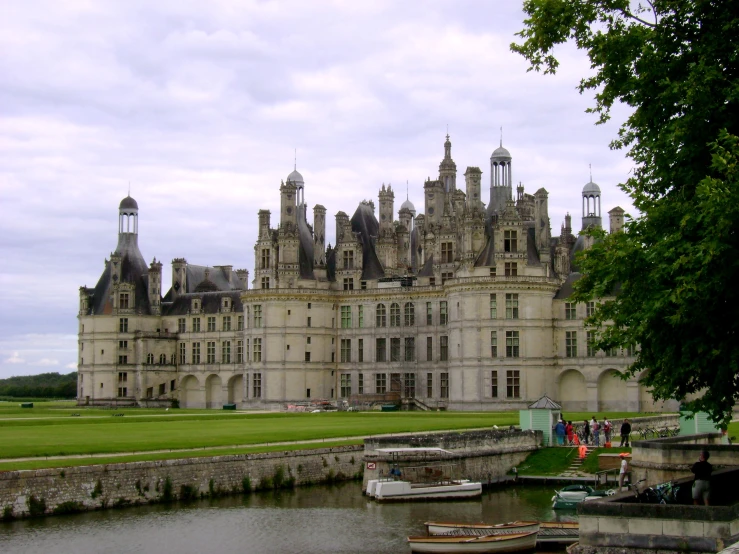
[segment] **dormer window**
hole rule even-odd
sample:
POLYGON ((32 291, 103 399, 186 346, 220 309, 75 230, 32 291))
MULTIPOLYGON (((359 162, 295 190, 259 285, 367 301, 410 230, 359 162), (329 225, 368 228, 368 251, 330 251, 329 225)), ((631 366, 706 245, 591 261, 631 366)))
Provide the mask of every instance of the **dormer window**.
POLYGON ((200 300, 198 299, 193 299, 192 302, 192 309, 195 313, 196 312, 200 310, 200 300))
POLYGON ((453 263, 453 242, 441 242, 441 263, 453 263))
POLYGON ((517 231, 513 230, 504 230, 504 252, 515 252, 518 250, 517 245, 517 231))
POLYGON ((222 301, 222 308, 225 310, 230 310, 231 306, 231 299, 229 298, 223 298, 222 301))
POLYGON ((343 252, 343 269, 347 270, 354 269, 354 252, 349 250, 343 252))
POLYGON ((121 292, 123 293, 119 293, 119 309, 128 309, 129 307, 129 293, 127 292, 121 292))

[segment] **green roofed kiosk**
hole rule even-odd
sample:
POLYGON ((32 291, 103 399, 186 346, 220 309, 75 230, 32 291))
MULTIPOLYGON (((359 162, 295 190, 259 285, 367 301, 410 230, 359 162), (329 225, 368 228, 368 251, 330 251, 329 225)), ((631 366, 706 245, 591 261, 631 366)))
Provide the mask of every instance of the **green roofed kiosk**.
POLYGON ((553 428, 561 417, 561 405, 560 405, 545 395, 531 405, 525 410, 520 410, 520 426, 522 430, 539 430, 543 432, 543 446, 554 446, 553 428))

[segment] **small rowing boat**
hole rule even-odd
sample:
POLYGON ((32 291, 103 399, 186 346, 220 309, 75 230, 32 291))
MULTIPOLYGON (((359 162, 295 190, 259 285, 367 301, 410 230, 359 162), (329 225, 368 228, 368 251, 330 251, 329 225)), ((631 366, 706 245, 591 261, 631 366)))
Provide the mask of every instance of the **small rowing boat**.
POLYGON ((520 552, 535 549, 538 531, 532 531, 524 533, 510 533, 494 535, 474 536, 442 536, 408 537, 408 541, 412 552, 423 553, 495 553, 520 552))
POLYGON ((456 534, 483 535, 504 534, 502 533, 516 532, 521 533, 539 530, 539 522, 533 521, 516 521, 492 525, 481 523, 473 523, 469 524, 465 523, 443 522, 425 522, 428 535, 452 535, 456 534))

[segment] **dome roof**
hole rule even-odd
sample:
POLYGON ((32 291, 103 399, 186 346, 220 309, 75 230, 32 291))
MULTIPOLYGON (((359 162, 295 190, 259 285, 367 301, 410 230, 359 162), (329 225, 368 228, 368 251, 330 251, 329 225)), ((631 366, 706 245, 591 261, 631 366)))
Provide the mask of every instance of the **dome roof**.
POLYGON ((416 212, 416 211, 414 206, 412 202, 408 199, 407 200, 403 202, 400 208, 401 210, 405 208, 409 210, 414 216, 416 212))
POLYGON ((119 206, 119 210, 123 210, 134 209, 138 210, 138 205, 136 201, 129 195, 121 201, 119 206))
POLYGON ((511 155, 509 151, 501 145, 493 151, 491 158, 504 158, 511 159, 511 155))
POLYGON ((584 186, 583 190, 583 194, 600 194, 601 190, 597 184, 591 181, 584 186))
POLYGON ((304 180, 302 175, 296 169, 288 175, 287 180, 290 181, 298 183, 304 183, 304 180))

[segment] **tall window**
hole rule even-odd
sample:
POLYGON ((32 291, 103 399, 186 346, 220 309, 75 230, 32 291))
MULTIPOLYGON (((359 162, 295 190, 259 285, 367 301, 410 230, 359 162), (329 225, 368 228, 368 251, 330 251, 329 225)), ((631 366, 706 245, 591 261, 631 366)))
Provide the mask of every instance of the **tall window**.
POLYGON ((128 331, 128 318, 120 318, 119 321, 119 332, 122 333, 127 333, 128 331))
POLYGON ((244 356, 243 358, 244 351, 244 347, 243 340, 237 340, 236 343, 236 363, 243 363, 244 361, 244 356))
POLYGON ((506 357, 519 357, 519 331, 506 331, 506 357))
POLYGON ((260 305, 254 305, 253 307, 254 327, 257 328, 261 328, 262 326, 262 306, 260 305))
MULTIPOLYGON (((250 361, 250 351, 251 353, 250 346, 250 339, 247 338, 244 347, 245 361, 248 362, 250 361)), ((248 386, 246 390, 248 391, 248 386)))
POLYGON ((215 341, 208 341, 206 344, 206 355, 207 359, 206 363, 212 364, 215 363, 215 357, 216 345, 215 341))
POLYGON ((270 250, 268 249, 262 249, 261 252, 261 268, 264 269, 269 269, 270 267, 270 250))
POLYGON ((307 351, 305 352, 304 353, 304 361, 306 362, 310 362, 311 360, 311 352, 307 351))
POLYGON ((231 341, 223 341, 222 346, 222 356, 221 363, 227 364, 231 362, 231 341))
POLYGON ((440 325, 446 325, 448 321, 447 301, 441 301, 440 304, 440 325))
POLYGON ((119 296, 119 308, 122 309, 128 309, 129 307, 129 293, 125 292, 126 293, 120 293, 119 296))
POLYGON ((441 263, 453 263, 453 242, 441 242, 441 263))
POLYGON ((433 396, 433 373, 429 372, 427 373, 426 382, 426 394, 427 398, 432 398, 433 396))
POLYGON ((416 357, 415 350, 415 337, 406 337, 404 340, 404 360, 410 362, 414 362, 416 357))
POLYGON ((239 315, 238 317, 237 315, 237 330, 241 331, 242 330, 244 329, 244 317, 243 315, 239 315))
POLYGON ((375 374, 375 392, 379 394, 386 392, 387 388, 387 382, 385 373, 375 374))
POLYGON ((576 303, 566 302, 565 305, 565 319, 568 320, 572 320, 576 319, 576 303))
POLYGON ((376 327, 386 327, 386 308, 384 304, 378 304, 376 310, 376 327))
POLYGON ((407 398, 411 398, 415 397, 415 373, 403 373, 403 396, 407 398))
POLYGON ((358 377, 358 386, 357 393, 361 395, 362 394, 364 394, 364 376, 361 372, 357 375, 358 377))
POLYGON ((201 328, 200 322, 200 318, 198 317, 194 317, 192 321, 192 331, 195 332, 200 332, 201 328))
POLYGON ((127 355, 119 355, 118 357, 118 361, 119 365, 125 365, 128 363, 127 360, 127 355))
POLYGON ((120 350, 127 350, 128 348, 128 341, 126 340, 120 340, 118 345, 120 350))
POLYGON ((517 252, 517 231, 513 230, 504 230, 504 252, 517 252))
POLYGON ((179 364, 186 364, 186 345, 183 341, 183 343, 179 343, 178 351, 179 353, 179 364))
POLYGON ((358 362, 363 363, 364 361, 364 339, 359 338, 361 339, 358 339, 358 362))
POLYGON ((490 303, 489 301, 490 317, 492 319, 496 319, 497 317, 497 295, 495 294, 490 294, 490 303))
POLYGON ((494 358, 498 357, 497 333, 497 331, 491 331, 490 339, 491 353, 491 357, 494 358))
POLYGON ((215 316, 211 316, 207 317, 207 331, 210 332, 215 332, 216 330, 216 320, 215 316))
POLYGON ((262 394, 262 382, 261 373, 254 373, 253 380, 253 398, 261 398, 262 394))
POLYGON ((341 306, 340 310, 341 316, 341 328, 346 329, 351 328, 352 326, 351 306, 341 306))
POLYGON ((270 287, 270 278, 267 276, 263 276, 261 279, 261 288, 264 289, 269 289, 270 287))
POLYGON ((497 370, 493 370, 492 372, 491 370, 491 397, 493 398, 497 398, 498 396, 498 374, 497 370))
POLYGON ((587 331, 586 340, 587 353, 587 357, 595 357, 597 351, 595 347, 595 331, 587 331))
POLYGON ((439 339, 440 361, 448 361, 448 336, 440 336, 439 339))
POLYGON ((519 319, 519 294, 506 294, 506 319, 519 319))
POLYGON ((354 279, 352 278, 344 278, 343 281, 343 290, 353 290, 353 285, 354 279))
POLYGON ((358 327, 363 329, 364 325, 364 306, 359 304, 358 309, 358 327))
POLYGON ((453 278, 454 276, 453 272, 441 272, 441 283, 442 285, 446 283, 446 281, 447 281, 453 278))
POLYGON ((345 363, 351 362, 351 339, 341 339, 340 346, 340 362, 345 363))
POLYGON ((118 390, 118 397, 126 397, 127 395, 127 388, 125 387, 119 387, 118 390))
POLYGON ((565 357, 577 357, 577 331, 566 331, 565 350, 565 357))
POLYGON ((118 375, 118 381, 121 382, 127 382, 127 372, 119 372, 118 375))
POLYGON ((405 326, 415 326, 415 308, 413 303, 407 302, 404 307, 404 322, 405 326))
POLYGON ((351 394, 351 374, 345 373, 340 375, 340 396, 344 398, 348 398, 351 394))
POLYGON ((433 314, 432 303, 430 302, 426 302, 426 325, 433 325, 433 314))
POLYGON ((201 348, 200 342, 196 342, 192 343, 192 363, 195 364, 199 364, 200 362, 201 348))
POLYGON ((153 353, 149 353, 148 355, 147 353, 147 364, 153 364, 154 362, 154 357, 153 353))
POLYGON ((517 263, 515 262, 505 262, 505 276, 517 276, 517 263))
POLYGON ((507 370, 506 374, 507 380, 507 398, 520 398, 520 370, 507 370))
POLYGON ((223 317, 222 326, 222 330, 225 331, 231 331, 232 327, 232 323, 231 316, 225 316, 223 317))
POLYGON ((309 317, 307 317, 307 327, 311 327, 312 325, 312 319, 309 315, 309 317))
POLYGON ((376 362, 386 362, 386 338, 376 338, 376 362))
POLYGON ((426 361, 430 361, 429 362, 433 361, 433 339, 430 335, 426 339, 426 361))
POLYGON ((354 252, 350 250, 344 250, 343 253, 343 269, 349 270, 354 268, 354 252))
POLYGON ((440 398, 449 398, 449 373, 440 373, 440 398))
POLYGON ((593 315, 595 311, 595 302, 593 301, 588 301, 586 305, 586 317, 589 317, 593 315))
POLYGON ((182 333, 186 332, 186 319, 184 318, 178 318, 178 332, 182 333))
POLYGON ((253 362, 262 362, 262 338, 253 338, 253 356, 252 358, 253 362))
POLYGON ((391 347, 390 362, 396 362, 400 361, 400 338, 394 336, 391 340, 391 347))
POLYGON ((400 306, 396 303, 392 303, 390 309, 390 327, 399 327, 401 322, 400 311, 400 306))

